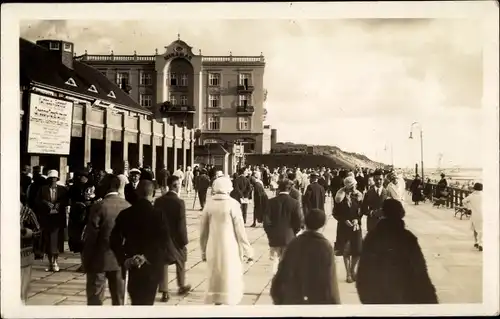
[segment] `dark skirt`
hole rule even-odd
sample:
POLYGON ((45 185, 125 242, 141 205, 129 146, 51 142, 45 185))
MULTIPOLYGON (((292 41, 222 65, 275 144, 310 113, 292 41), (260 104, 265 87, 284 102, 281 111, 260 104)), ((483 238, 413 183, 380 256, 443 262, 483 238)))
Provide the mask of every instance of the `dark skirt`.
POLYGON ((361 230, 354 231, 349 227, 342 222, 339 222, 337 229, 336 243, 334 248, 338 252, 337 255, 350 256, 358 256, 361 254, 362 244, 362 234, 361 230))
POLYGON ((423 198, 421 190, 416 190, 418 191, 413 191, 412 194, 412 201, 415 202, 419 202, 423 200, 423 198))
POLYGON ((51 229, 42 230, 42 234, 44 250, 45 254, 50 255, 48 256, 54 255, 58 255, 64 251, 64 228, 49 228, 51 229))

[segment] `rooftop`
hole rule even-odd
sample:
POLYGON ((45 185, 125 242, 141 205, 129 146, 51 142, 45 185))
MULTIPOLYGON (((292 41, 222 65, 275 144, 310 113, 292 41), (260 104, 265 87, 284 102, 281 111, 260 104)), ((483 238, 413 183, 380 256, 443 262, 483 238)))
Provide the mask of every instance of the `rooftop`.
POLYGON ((73 60, 73 70, 62 63, 61 58, 51 52, 45 48, 20 37, 20 66, 21 84, 28 84, 33 82, 43 84, 82 95, 88 96, 125 107, 143 113, 150 113, 150 111, 142 107, 137 103, 126 93, 99 71, 88 65, 77 60, 73 60))

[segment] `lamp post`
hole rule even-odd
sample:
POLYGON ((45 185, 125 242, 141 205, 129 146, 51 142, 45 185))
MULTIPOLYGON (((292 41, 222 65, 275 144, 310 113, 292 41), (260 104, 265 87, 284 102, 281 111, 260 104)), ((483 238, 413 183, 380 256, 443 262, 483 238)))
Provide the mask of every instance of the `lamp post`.
POLYGON ((413 122, 411 125, 410 130, 410 134, 409 139, 413 139, 413 128, 417 125, 420 131, 420 141, 421 169, 422 180, 426 180, 424 178, 424 172, 423 153, 423 132, 422 125, 418 122, 413 122))

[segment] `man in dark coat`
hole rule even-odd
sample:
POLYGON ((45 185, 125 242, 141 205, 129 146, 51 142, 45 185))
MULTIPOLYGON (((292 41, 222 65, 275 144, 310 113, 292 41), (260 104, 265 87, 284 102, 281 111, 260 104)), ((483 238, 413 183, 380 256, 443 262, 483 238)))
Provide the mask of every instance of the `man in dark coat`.
MULTIPOLYGON (((296 183, 293 183, 289 193, 290 197, 291 197, 299 202, 300 211, 301 215, 301 228, 305 227, 304 226, 304 216, 302 204, 302 195, 301 193, 296 186, 296 183)), ((295 173, 291 171, 291 172, 288 173, 288 178, 291 182, 296 180, 296 173, 295 173)))
POLYGON ((381 210, 383 202, 387 199, 388 195, 387 191, 383 185, 384 177, 382 171, 378 170, 374 172, 373 177, 374 184, 367 192, 363 199, 361 210, 362 214, 367 216, 367 230, 370 231, 374 229, 381 217, 381 210))
POLYGON ((159 289, 162 293, 162 301, 167 302, 170 297, 168 291, 168 267, 171 263, 176 265, 176 276, 179 295, 186 295, 191 289, 190 285, 185 284, 185 265, 187 258, 187 250, 186 246, 189 242, 187 232, 187 227, 185 207, 184 201, 179 197, 179 193, 182 186, 179 177, 173 175, 168 178, 169 191, 156 200, 154 206, 157 210, 161 212, 164 221, 167 225, 169 232, 169 238, 172 242, 173 249, 169 250, 164 262, 163 273, 163 279, 161 280, 159 289))
POLYGON ((87 274, 87 284, 86 288, 87 300, 88 305, 103 305, 106 280, 107 278, 113 305, 123 305, 124 291, 124 284, 121 266, 117 260, 115 255, 109 246, 110 236, 115 224, 115 220, 120 212, 126 208, 131 207, 129 203, 118 195, 118 190, 120 186, 120 180, 116 175, 108 174, 102 180, 99 187, 104 195, 103 199, 92 206, 89 212, 89 217, 84 236, 83 257, 82 255, 83 267, 87 274))
POLYGON ((270 249, 270 257, 273 262, 273 273, 276 273, 279 262, 287 245, 294 239, 296 234, 301 230, 301 216, 299 203, 289 195, 293 183, 289 179, 284 179, 279 183, 277 196, 269 200, 266 211, 264 215, 264 229, 268 238, 270 249))
POLYGON ((200 173, 201 174, 196 177, 195 182, 195 187, 198 194, 198 196, 200 203, 201 209, 199 210, 203 210, 204 206, 205 206, 208 188, 210 187, 211 182, 207 174, 207 173, 206 169, 201 169, 200 173))
POLYGON ((325 197, 325 191, 324 187, 319 184, 318 181, 319 176, 317 172, 313 172, 310 176, 310 183, 307 187, 305 193, 303 197, 303 204, 304 216, 311 210, 316 208, 324 211, 325 197))
POLYGON ((33 169, 33 175, 32 182, 27 189, 27 200, 28 206, 36 213, 34 214, 38 214, 37 205, 36 200, 37 202, 37 196, 39 191, 41 187, 47 184, 47 183, 46 179, 42 176, 41 167, 39 166, 34 166, 33 169))
POLYGON ((168 232, 160 211, 154 209, 152 202, 153 201, 154 183, 148 180, 142 180, 137 188, 138 200, 130 207, 120 212, 115 221, 115 225, 110 235, 110 246, 120 264, 129 271, 128 291, 132 305, 154 305, 157 289, 162 276, 168 232))
POLYGON ((164 164, 160 164, 160 170, 158 171, 157 178, 157 182, 163 196, 167 191, 167 180, 170 175, 169 171, 165 168, 164 164))
POLYGON ((248 178, 245 176, 246 172, 246 168, 239 168, 239 176, 233 181, 233 185, 234 189, 231 193, 231 197, 235 199, 240 203, 243 216, 244 223, 246 223, 247 212, 248 206, 248 202, 252 191, 252 187, 248 178))
POLYGON ((428 273, 425 259, 415 235, 405 228, 404 218, 405 212, 401 202, 393 199, 388 199, 384 202, 382 211, 384 218, 380 220, 374 230, 368 232, 364 240, 358 268, 356 286, 360 301, 364 304, 437 304, 438 300, 435 288, 428 273))
POLYGON ((278 271, 272 282, 270 293, 274 304, 279 305, 322 304, 340 304, 340 300, 333 248, 329 242, 318 230, 325 225, 326 219, 325 212, 318 209, 312 209, 305 219, 306 229, 304 233, 294 239, 289 243, 282 259, 279 265, 278 271))
POLYGON ((124 191, 125 198, 131 205, 134 204, 138 197, 137 196, 136 190, 139 183, 140 178, 141 174, 140 170, 135 168, 130 170, 129 175, 129 183, 125 186, 124 191))

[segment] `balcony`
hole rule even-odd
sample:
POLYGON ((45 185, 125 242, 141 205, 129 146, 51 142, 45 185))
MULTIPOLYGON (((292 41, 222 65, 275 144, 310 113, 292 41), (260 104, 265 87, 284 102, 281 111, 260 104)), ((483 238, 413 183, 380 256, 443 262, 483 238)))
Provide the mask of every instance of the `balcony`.
POLYGON ((191 113, 195 113, 196 111, 194 106, 186 105, 172 104, 169 102, 164 102, 160 107, 160 112, 163 114, 180 114, 191 113))
POLYGON ((248 94, 253 92, 254 90, 254 86, 248 85, 238 85, 237 88, 237 92, 240 94, 248 94))
POLYGON ((187 92, 189 90, 189 86, 185 85, 186 86, 180 85, 174 85, 170 84, 169 87, 169 91, 174 92, 187 92))
POLYGON ((237 106, 237 114, 240 115, 250 115, 254 113, 254 106, 250 106, 246 105, 248 106, 237 106))

